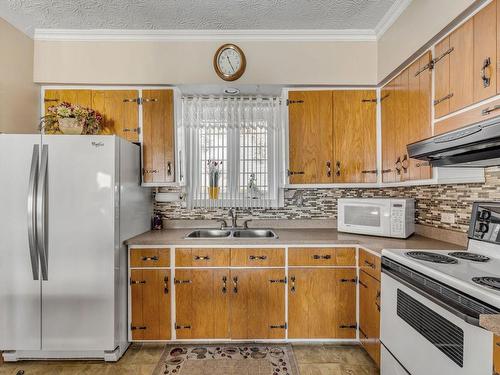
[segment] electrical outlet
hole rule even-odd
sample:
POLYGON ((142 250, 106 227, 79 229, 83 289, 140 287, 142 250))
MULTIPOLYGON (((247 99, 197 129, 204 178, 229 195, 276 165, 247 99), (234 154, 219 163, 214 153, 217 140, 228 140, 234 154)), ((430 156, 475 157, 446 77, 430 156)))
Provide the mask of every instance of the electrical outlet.
POLYGON ((454 224, 455 224, 455 214, 453 213, 441 213, 441 220, 443 223, 454 224))

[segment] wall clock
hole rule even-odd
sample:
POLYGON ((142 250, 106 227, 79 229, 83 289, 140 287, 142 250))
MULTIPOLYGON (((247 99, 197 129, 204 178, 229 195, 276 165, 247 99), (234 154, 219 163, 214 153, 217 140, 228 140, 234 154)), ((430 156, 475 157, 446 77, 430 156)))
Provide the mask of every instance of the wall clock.
POLYGON ((225 44, 220 47, 215 54, 213 64, 214 64, 214 68, 219 77, 226 81, 234 81, 241 77, 245 71, 246 65, 246 59, 242 50, 237 46, 233 44, 225 44))

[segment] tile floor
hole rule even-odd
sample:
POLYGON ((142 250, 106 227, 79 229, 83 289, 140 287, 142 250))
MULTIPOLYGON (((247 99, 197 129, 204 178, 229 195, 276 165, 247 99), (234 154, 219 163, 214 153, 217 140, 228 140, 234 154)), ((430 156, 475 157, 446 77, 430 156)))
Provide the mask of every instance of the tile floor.
MULTIPOLYGON (((107 363, 87 361, 45 362, 31 362, 9 363, 0 365, 0 375, 17 375, 20 370, 24 370, 24 375, 147 375, 151 375, 163 351, 164 345, 156 344, 133 344, 118 363, 107 363)), ((369 357, 360 347, 354 346, 314 345, 294 345, 293 348, 300 371, 300 375, 379 375, 378 371, 369 357)))

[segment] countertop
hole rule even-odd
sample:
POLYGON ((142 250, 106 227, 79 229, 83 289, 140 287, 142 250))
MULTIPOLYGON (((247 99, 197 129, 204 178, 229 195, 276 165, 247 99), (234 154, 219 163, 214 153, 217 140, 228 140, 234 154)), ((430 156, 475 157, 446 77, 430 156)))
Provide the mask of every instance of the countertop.
POLYGON ((279 238, 275 239, 189 239, 184 238, 193 228, 171 229, 145 232, 126 241, 126 245, 175 246, 195 246, 199 245, 220 246, 237 246, 260 245, 266 246, 275 245, 358 245, 380 255, 383 249, 417 249, 440 250, 463 250, 464 248, 458 245, 433 239, 415 234, 405 240, 343 233, 339 233, 336 229, 314 229, 310 228, 274 229, 279 238))

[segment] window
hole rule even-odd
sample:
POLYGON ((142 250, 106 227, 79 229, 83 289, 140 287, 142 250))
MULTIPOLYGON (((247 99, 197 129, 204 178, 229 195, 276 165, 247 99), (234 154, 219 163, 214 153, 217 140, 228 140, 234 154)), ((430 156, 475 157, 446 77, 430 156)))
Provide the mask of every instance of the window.
POLYGON ((182 99, 182 124, 186 134, 187 166, 187 180, 188 206, 193 207, 270 207, 278 205, 278 181, 280 161, 278 157, 283 134, 282 130, 281 107, 279 98, 270 97, 234 98, 201 98, 195 97, 182 99))

